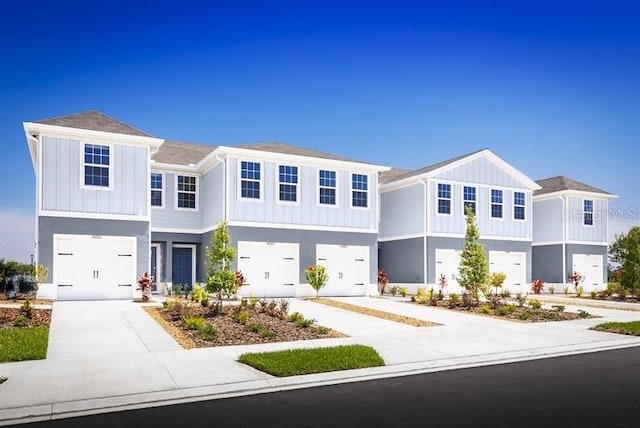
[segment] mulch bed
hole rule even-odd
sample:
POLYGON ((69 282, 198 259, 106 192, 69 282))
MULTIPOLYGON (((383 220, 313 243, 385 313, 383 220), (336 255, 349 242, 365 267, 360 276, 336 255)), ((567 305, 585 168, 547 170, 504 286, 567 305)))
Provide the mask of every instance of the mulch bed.
POLYGON ((183 347, 190 348, 189 344, 185 344, 184 335, 196 347, 205 347, 255 344, 328 338, 345 337, 341 333, 314 325, 307 327, 300 327, 284 318, 266 313, 261 311, 259 307, 243 307, 242 310, 247 312, 249 318, 244 325, 233 319, 234 308, 225 308, 225 313, 216 314, 209 308, 204 308, 198 305, 191 305, 189 311, 192 316, 202 316, 207 324, 211 325, 218 331, 219 335, 217 339, 211 340, 202 339, 196 330, 187 330, 181 313, 175 310, 163 308, 149 308, 149 311, 154 311, 167 323, 179 331, 178 337, 174 334, 175 330, 164 326, 168 333, 173 335, 183 347), (272 332, 271 337, 247 329, 253 324, 259 324, 263 326, 265 331, 272 332))
MULTIPOLYGON (((32 309, 32 314, 31 318, 27 318, 27 323, 21 327, 49 326, 51 319, 51 309, 32 309)), ((0 329, 13 328, 15 323, 16 319, 22 315, 20 308, 10 308, 0 307, 0 329)))

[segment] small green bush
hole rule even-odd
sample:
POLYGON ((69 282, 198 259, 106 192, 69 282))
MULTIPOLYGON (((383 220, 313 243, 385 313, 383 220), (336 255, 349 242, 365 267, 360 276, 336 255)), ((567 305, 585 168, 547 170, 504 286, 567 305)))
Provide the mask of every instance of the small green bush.
POLYGON ((406 297, 408 290, 408 288, 404 286, 402 286, 398 288, 398 292, 402 297, 406 297))
POLYGON ((205 322, 203 318, 200 316, 187 316, 189 317, 185 317, 183 321, 186 329, 189 330, 199 330, 205 326, 205 322))
POLYGON ((168 309, 173 309, 173 308, 175 305, 175 300, 171 299, 166 299, 163 303, 163 308, 168 309))
POLYGON ((248 306, 252 308, 255 308, 259 300, 255 295, 251 294, 250 293, 248 300, 248 306))
POLYGON ((582 318, 587 318, 591 316, 591 314, 586 311, 578 309, 578 313, 581 319, 582 318))
POLYGON ((556 310, 558 312, 563 312, 565 310, 565 306, 563 305, 553 305, 552 308, 556 310))
POLYGON ((540 301, 536 300, 533 300, 529 302, 529 305, 532 309, 537 310, 541 309, 542 305, 540 301))
POLYGON ((217 329, 211 325, 210 324, 206 324, 199 328, 198 331, 198 335, 201 339, 206 340, 215 340, 219 337, 219 333, 217 329))
POLYGON ((521 312, 520 312, 518 316, 519 319, 522 320, 528 320, 531 318, 532 314, 529 310, 525 310, 521 312))
POLYGON ((597 299, 598 295, 598 292, 594 290, 590 292, 591 299, 597 299))
POLYGON ((19 315, 14 321, 14 326, 17 327, 24 327, 28 325, 29 320, 26 316, 22 315, 19 315))
POLYGON ((204 296, 201 300, 200 302, 202 307, 206 307, 205 308, 209 306, 209 300, 208 296, 204 296))
POLYGON ((393 296, 396 296, 398 294, 399 288, 398 286, 395 286, 391 287, 390 291, 393 296))
POLYGON ((322 326, 318 326, 315 331, 319 334, 321 335, 325 335, 329 333, 330 329, 326 327, 322 326))
POLYGON ((497 308, 496 313, 501 316, 506 316, 515 312, 516 310, 516 306, 512 304, 507 305, 501 306, 497 308))
POLYGON ((304 320, 304 316, 299 312, 294 312, 288 316, 288 320, 295 323, 301 320, 304 320))
POLYGON ((244 325, 246 325, 249 319, 249 313, 245 311, 238 311, 233 314, 232 318, 238 323, 244 325))
POLYGON ((584 287, 583 286, 579 286, 577 287, 576 288, 576 297, 581 297, 584 291, 584 287))
POLYGON ((459 295, 455 293, 451 293, 448 297, 448 306, 451 308, 453 308, 457 306, 460 302, 460 297, 459 295))
POLYGON ((489 305, 488 304, 484 304, 479 307, 479 312, 485 314, 489 314, 491 311, 491 309, 489 305))

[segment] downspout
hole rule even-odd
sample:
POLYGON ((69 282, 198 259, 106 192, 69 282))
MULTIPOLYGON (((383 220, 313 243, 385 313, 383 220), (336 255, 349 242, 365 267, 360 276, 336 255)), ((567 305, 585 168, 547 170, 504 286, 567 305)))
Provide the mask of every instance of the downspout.
POLYGON ((423 274, 424 286, 427 287, 428 261, 428 253, 427 255, 428 247, 427 241, 428 227, 428 218, 427 218, 429 210, 428 187, 428 181, 425 179, 421 179, 423 186, 424 211, 423 216, 423 274))
POLYGON ((31 140, 35 147, 31 152, 35 175, 36 175, 35 214, 35 220, 34 253, 34 263, 38 264, 40 262, 39 255, 39 226, 40 196, 41 188, 40 190, 41 172, 41 162, 40 139, 33 135, 28 135, 28 139, 31 140))
POLYGON ((227 187, 226 189, 227 181, 227 167, 225 159, 221 158, 219 154, 215 156, 216 161, 223 163, 223 180, 222 184, 223 204, 223 219, 225 222, 228 218, 227 187))
POLYGON ((566 196, 561 196, 562 204, 562 239, 562 276, 563 274, 562 283, 565 287, 567 276, 567 272, 566 268, 567 264, 566 254, 567 228, 568 217, 566 196))

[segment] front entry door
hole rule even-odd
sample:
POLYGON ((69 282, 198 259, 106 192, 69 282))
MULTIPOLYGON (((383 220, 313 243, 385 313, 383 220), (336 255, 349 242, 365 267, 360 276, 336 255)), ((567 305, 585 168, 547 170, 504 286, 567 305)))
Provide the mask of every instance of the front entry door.
POLYGON ((185 247, 174 247, 172 261, 173 261, 172 278, 173 284, 187 285, 191 286, 193 282, 193 248, 185 247))

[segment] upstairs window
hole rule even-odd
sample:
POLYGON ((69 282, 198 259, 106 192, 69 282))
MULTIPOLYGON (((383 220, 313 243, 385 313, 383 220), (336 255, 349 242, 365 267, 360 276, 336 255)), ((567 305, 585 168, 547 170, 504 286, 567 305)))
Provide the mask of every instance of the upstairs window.
POLYGON ((475 215, 476 212, 476 187, 463 186, 463 214, 467 215, 466 214, 466 209, 468 206, 475 215))
POLYGON ((491 189, 491 218, 503 218, 503 190, 491 189))
POLYGON ((447 184, 439 183, 438 186, 438 214, 451 214, 451 185, 447 184))
POLYGON ((89 144, 85 144, 84 149, 84 182, 85 186, 110 187, 110 146, 89 144))
POLYGON ((519 220, 525 220, 525 194, 522 192, 514 192, 514 219, 519 220))
POLYGON ((257 162, 241 161, 241 198, 260 199, 260 191, 261 169, 261 164, 257 162))
POLYGON ((298 175, 298 167, 293 166, 279 165, 279 200, 287 202, 297 202, 298 175))
POLYGON ((177 175, 177 208, 196 209, 197 180, 195 176, 191 176, 177 175))
POLYGON ((585 226, 586 225, 592 226, 594 224, 593 221, 593 200, 584 200, 583 204, 584 212, 583 222, 585 226))
POLYGON ((163 189, 164 191, 163 182, 163 173, 151 173, 151 206, 156 207, 163 207, 163 189))
POLYGON ((362 207, 366 208, 368 205, 368 179, 367 175, 359 174, 352 174, 352 207, 362 207))
POLYGON ((326 205, 336 205, 336 172, 327 170, 319 170, 319 204, 326 205))

